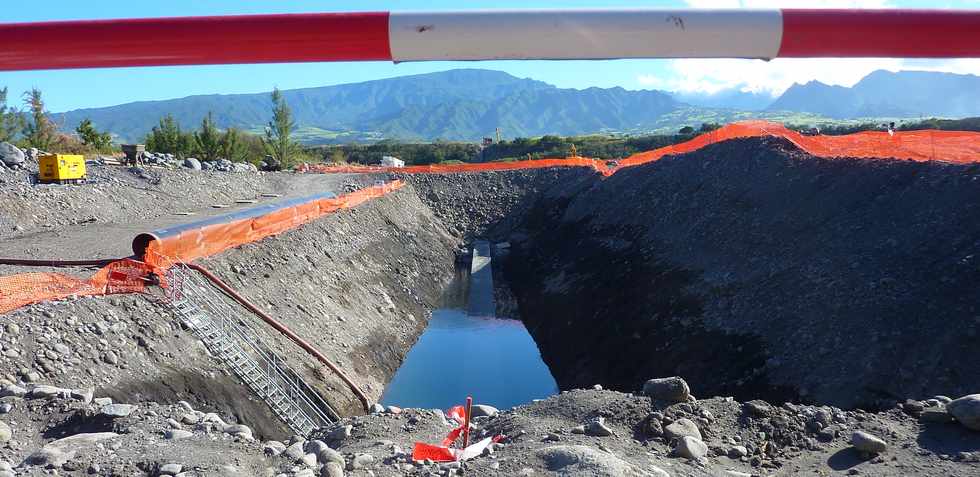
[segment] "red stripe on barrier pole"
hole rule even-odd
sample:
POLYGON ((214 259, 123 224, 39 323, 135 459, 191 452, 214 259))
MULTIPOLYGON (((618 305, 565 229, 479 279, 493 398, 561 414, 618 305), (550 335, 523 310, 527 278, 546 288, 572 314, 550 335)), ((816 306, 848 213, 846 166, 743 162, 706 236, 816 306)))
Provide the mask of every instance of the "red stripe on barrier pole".
POLYGON ((341 61, 391 60, 387 12, 351 13, 287 14, 69 21, 0 24, 0 70, 17 70, 132 66, 341 61))
POLYGON ((783 14, 783 35, 778 57, 894 57, 927 58, 980 57, 980 10, 908 10, 784 9, 783 14))

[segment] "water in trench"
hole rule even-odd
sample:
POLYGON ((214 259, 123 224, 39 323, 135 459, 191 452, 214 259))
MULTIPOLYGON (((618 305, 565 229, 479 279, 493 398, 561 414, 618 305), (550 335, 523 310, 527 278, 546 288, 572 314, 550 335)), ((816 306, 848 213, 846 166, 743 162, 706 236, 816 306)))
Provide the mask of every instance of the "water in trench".
POLYGON ((536 344, 521 321, 488 316, 488 301, 492 304, 493 287, 488 260, 485 269, 463 274, 464 284, 454 290, 465 290, 450 296, 446 307, 434 311, 428 325, 385 390, 381 404, 408 407, 445 409, 464 402, 467 396, 473 396, 476 403, 491 405, 503 409, 558 393, 558 385, 542 359, 536 344))

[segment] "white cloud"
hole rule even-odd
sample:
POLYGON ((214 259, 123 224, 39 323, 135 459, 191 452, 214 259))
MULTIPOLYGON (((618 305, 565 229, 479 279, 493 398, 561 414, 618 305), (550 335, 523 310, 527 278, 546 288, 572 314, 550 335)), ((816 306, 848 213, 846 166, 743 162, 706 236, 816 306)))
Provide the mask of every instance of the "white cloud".
MULTIPOLYGON (((638 83, 646 87, 676 91, 712 93, 733 88, 749 92, 764 92, 774 95, 780 94, 793 84, 815 80, 832 85, 851 86, 871 72, 880 69, 893 71, 906 70, 922 70, 980 74, 980 59, 922 60, 879 58, 822 58, 818 59, 775 59, 770 61, 737 59, 680 59, 668 61, 667 72, 664 76, 642 75, 636 78, 638 83)), ((774 8, 787 6, 785 1, 771 0, 687 0, 688 6, 700 8, 774 8)), ((792 8, 878 8, 891 6, 890 0, 812 0, 792 3, 792 8)))
POLYGON ((661 82, 661 86, 673 90, 712 93, 722 90, 735 88, 751 92, 767 92, 774 95, 780 94, 793 84, 816 80, 829 84, 850 86, 875 69, 886 69, 896 71, 901 67, 902 59, 778 59, 770 61, 738 59, 682 59, 670 61, 668 68, 669 80, 661 82))
POLYGON ((794 59, 775 59, 770 61, 739 59, 687 59, 669 60, 666 76, 642 75, 636 79, 640 84, 648 87, 675 91, 713 93, 728 89, 737 89, 748 92, 764 92, 775 96, 780 94, 795 83, 804 83, 814 80, 833 85, 852 86, 867 74, 880 69, 892 71, 907 70, 938 71, 980 75, 980 59, 920 60, 881 58, 876 59, 852 58, 794 59))

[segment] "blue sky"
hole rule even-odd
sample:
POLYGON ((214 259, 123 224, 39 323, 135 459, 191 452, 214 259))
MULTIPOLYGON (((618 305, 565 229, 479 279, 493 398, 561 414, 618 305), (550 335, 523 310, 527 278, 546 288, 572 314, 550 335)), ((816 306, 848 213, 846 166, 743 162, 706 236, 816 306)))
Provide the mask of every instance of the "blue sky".
MULTIPOLYGON (((629 89, 649 88, 711 92, 731 88, 777 94, 793 83, 815 79, 834 84, 851 85, 873 69, 925 69, 980 74, 980 63, 976 60, 931 61, 873 60, 827 60, 776 60, 766 63, 750 60, 648 60, 584 61, 500 61, 473 63, 447 62, 390 64, 385 62, 164 67, 17 72, 0 73, 0 87, 9 86, 11 102, 32 86, 43 90, 50 111, 102 106, 140 100, 166 99, 196 94, 262 92, 277 86, 286 89, 346 83, 465 67, 475 67, 502 70, 520 77, 531 77, 563 87, 579 88, 620 86, 629 89)), ((74 19, 334 11, 470 9, 487 8, 662 7, 804 7, 808 6, 958 8, 980 8, 980 0, 932 1, 900 0, 823 0, 783 2, 772 0, 615 0, 607 3, 600 0, 498 0, 494 1, 404 0, 396 3, 365 0, 359 2, 248 0, 170 0, 163 2, 140 2, 129 0, 102 0, 93 2, 36 0, 10 3, 4 6, 4 22, 19 22, 74 19)))

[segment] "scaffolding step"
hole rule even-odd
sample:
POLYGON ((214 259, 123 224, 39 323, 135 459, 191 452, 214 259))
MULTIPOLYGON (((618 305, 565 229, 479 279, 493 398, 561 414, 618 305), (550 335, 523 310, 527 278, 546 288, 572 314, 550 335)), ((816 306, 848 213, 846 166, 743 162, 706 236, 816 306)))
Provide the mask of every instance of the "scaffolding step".
POLYGON ((171 305, 178 316, 206 346, 213 356, 222 362, 278 416, 295 432, 305 436, 318 427, 333 422, 324 411, 330 408, 324 404, 320 408, 310 400, 299 386, 306 386, 295 373, 285 368, 284 361, 265 346, 249 327, 247 322, 233 310, 213 287, 192 275, 182 266, 173 266, 169 271, 175 275, 169 281, 172 286, 170 292, 178 298, 172 300, 171 305))

